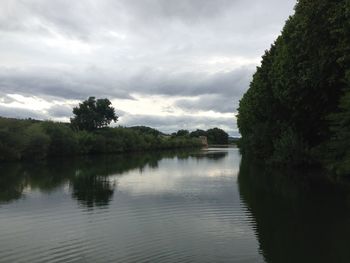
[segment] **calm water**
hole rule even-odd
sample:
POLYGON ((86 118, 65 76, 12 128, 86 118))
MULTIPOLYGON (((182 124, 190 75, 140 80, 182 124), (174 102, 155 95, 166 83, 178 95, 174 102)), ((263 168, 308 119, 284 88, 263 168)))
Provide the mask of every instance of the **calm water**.
POLYGON ((206 151, 187 153, 157 153, 137 155, 124 155, 61 161, 57 160, 39 164, 9 164, 0 166, 0 262, 350 262, 350 198, 346 194, 338 195, 331 191, 325 191, 323 186, 305 181, 290 174, 282 176, 252 165, 241 157, 236 148, 213 148, 206 151))

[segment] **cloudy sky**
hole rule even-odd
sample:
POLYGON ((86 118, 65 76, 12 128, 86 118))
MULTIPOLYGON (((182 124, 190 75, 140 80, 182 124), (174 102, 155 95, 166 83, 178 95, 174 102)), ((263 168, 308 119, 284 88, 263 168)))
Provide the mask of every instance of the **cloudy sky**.
POLYGON ((120 116, 118 124, 127 126, 138 125, 152 126, 167 133, 183 128, 188 129, 221 127, 233 135, 237 135, 235 115, 239 99, 247 89, 256 67, 260 62, 261 56, 280 33, 285 21, 292 13, 296 0, 99 0, 0 0, 0 116, 68 121, 73 107, 80 101, 90 96, 110 99, 120 116))

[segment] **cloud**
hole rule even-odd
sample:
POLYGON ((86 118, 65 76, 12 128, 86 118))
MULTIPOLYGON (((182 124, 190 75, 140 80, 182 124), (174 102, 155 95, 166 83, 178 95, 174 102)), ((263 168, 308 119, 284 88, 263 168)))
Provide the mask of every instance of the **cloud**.
POLYGON ((155 127, 161 131, 167 133, 171 133, 180 129, 194 130, 197 129, 207 129, 211 128, 216 127, 222 128, 230 134, 236 136, 238 135, 238 131, 236 126, 234 117, 210 117, 189 115, 175 116, 165 116, 141 115, 135 115, 129 114, 122 117, 118 123, 119 125, 128 126, 133 126, 144 125, 152 127, 155 127))
POLYGON ((201 111, 213 111, 221 113, 230 113, 235 112, 238 106, 237 103, 237 98, 232 97, 228 97, 220 95, 202 95, 204 96, 199 96, 193 99, 181 99, 177 101, 175 105, 180 108, 188 111, 194 113, 201 111))
POLYGON ((109 96, 117 98, 132 99, 128 92, 121 87, 118 79, 111 75, 97 72, 92 69, 86 69, 79 72, 77 69, 45 68, 38 67, 30 69, 21 69, 1 67, 0 70, 0 85, 2 93, 13 93, 30 96, 31 95, 48 96, 66 99, 85 99, 90 96, 97 94, 101 97, 109 96))
POLYGON ((21 119, 30 118, 37 119, 41 120, 48 119, 48 117, 45 113, 28 109, 18 108, 12 107, 8 107, 0 105, 0 116, 4 117, 13 118, 17 118, 21 119))
POLYGON ((142 94, 169 95, 174 96, 196 96, 208 94, 220 94, 233 97, 240 96, 243 94, 249 84, 252 75, 253 69, 248 67, 244 67, 227 72, 218 72, 210 74, 203 72, 168 73, 154 71, 151 70, 143 72, 137 76, 134 76, 130 82, 136 85, 131 89, 142 94))
POLYGON ((50 116, 53 118, 68 118, 72 116, 72 107, 71 107, 64 105, 52 105, 47 111, 49 116, 50 116))
POLYGON ((242 31, 248 28, 259 29, 278 25, 281 19, 285 19, 286 14, 290 14, 295 1, 268 0, 263 2, 256 0, 249 1, 239 0, 217 0, 213 1, 189 0, 170 1, 166 0, 145 0, 141 1, 135 0, 101 0, 97 3, 90 0, 82 2, 66 0, 54 0, 50 1, 42 0, 15 1, 10 0, 2 0, 0 13, 2 18, 0 27, 11 31, 18 30, 27 31, 34 28, 51 28, 73 37, 87 38, 104 29, 118 29, 144 31, 161 31, 160 28, 181 26, 192 27, 204 24, 208 29, 217 28, 224 30, 241 28, 242 31), (264 21, 264 23, 257 23, 257 21, 264 21))
MULTIPOLYGON (((223 119, 226 113, 235 111, 240 98, 246 90, 263 53, 275 39, 283 27, 284 22, 292 12, 296 0, 250 0, 214 0, 210 1, 194 0, 180 0, 176 1, 162 0, 98 0, 75 1, 67 0, 1 0, 0 5, 0 102, 14 107, 7 94, 15 94, 41 98, 52 104, 52 109, 46 112, 49 117, 56 118, 68 115, 68 108, 55 108, 56 100, 65 101, 67 107, 72 100, 83 100, 90 96, 107 97, 112 100, 121 99, 127 102, 135 101, 138 96, 163 96, 174 103, 168 106, 168 115, 175 114, 178 109, 193 115, 199 112, 211 111, 222 113, 223 119)), ((124 119, 129 114, 125 109, 121 108, 124 119)), ((23 116, 27 116, 30 112, 23 112, 23 116)))
MULTIPOLYGON (((131 100, 134 99, 131 93, 137 93, 143 95, 191 96, 213 95, 214 94, 223 96, 230 102, 226 107, 233 109, 233 99, 237 100, 244 92, 249 84, 253 70, 249 68, 241 68, 228 72, 219 72, 214 74, 196 73, 191 72, 172 74, 147 70, 143 72, 130 76, 114 74, 97 69, 87 69, 82 72, 76 72, 54 68, 50 69, 37 68, 29 71, 28 70, 1 68, 0 73, 0 84, 3 93, 15 93, 29 96, 33 94, 39 94, 44 97, 57 97, 61 99, 85 99, 90 96, 127 99, 131 100)), ((221 111, 223 105, 213 105, 213 99, 210 103, 211 110, 221 111)), ((186 106, 186 103, 180 103, 176 106, 186 106)), ((209 102, 210 96, 204 96, 209 102)))
POLYGON ((2 94, 0 91, 0 103, 5 104, 10 104, 17 101, 16 100, 16 99, 11 97, 6 94, 2 94))

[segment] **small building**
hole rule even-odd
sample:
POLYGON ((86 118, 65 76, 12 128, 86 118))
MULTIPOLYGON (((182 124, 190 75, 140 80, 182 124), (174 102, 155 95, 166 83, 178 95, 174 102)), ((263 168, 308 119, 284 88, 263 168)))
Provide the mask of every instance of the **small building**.
POLYGON ((207 136, 199 136, 199 138, 201 141, 203 145, 203 146, 208 147, 208 143, 207 136))

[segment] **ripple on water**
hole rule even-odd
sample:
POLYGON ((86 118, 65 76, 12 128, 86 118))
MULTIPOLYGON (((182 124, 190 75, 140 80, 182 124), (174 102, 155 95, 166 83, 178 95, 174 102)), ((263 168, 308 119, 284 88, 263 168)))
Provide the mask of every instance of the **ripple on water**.
MULTIPOLYGON (((239 168, 240 156, 235 149, 213 149, 209 154, 193 155, 181 160, 175 156, 157 160, 157 166, 143 165, 141 170, 137 165, 123 172, 111 170, 106 179, 118 182, 109 184, 104 178, 101 183, 96 178, 64 177, 62 183, 50 190, 35 186, 41 178, 26 179, 31 186, 19 200, 0 203, 0 262, 228 262, 262 262, 254 230, 254 223, 250 212, 241 201, 237 184, 237 172, 239 168), (79 180, 84 180, 81 185, 79 180)), ((96 162, 96 167, 106 168, 96 162)), ((94 173, 103 174, 102 170, 94 173)))

